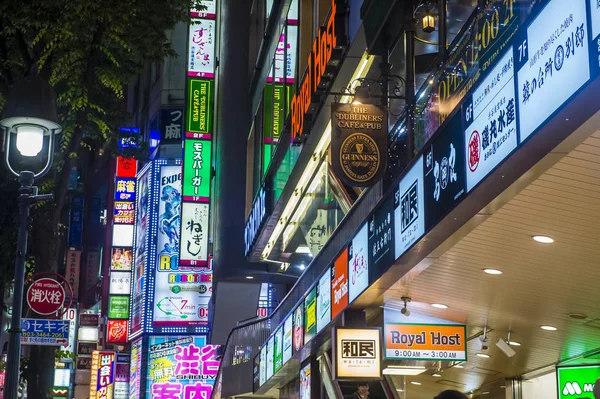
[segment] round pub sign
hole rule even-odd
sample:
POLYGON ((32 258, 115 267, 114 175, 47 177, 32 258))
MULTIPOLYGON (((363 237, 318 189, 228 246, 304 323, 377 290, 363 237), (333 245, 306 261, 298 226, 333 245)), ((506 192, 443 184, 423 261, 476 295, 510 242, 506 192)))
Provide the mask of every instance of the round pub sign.
POLYGON ((31 284, 27 292, 27 301, 31 309, 35 312, 41 315, 50 315, 56 313, 64 306, 65 300, 65 291, 62 285, 57 281, 51 278, 41 278, 31 284))

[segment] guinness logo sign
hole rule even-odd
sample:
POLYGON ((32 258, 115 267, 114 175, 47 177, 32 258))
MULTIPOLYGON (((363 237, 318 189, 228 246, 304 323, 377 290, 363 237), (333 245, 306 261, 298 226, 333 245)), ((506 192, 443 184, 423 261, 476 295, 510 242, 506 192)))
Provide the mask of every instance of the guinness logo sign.
POLYGON ((363 133, 353 133, 346 138, 341 145, 340 154, 340 164, 345 175, 356 182, 362 183, 370 180, 378 173, 380 166, 380 153, 376 142, 369 136, 363 133))
POLYGON ((339 179, 349 186, 369 186, 374 184, 381 176, 385 170, 387 158, 387 113, 384 107, 367 104, 354 105, 350 104, 332 104, 332 124, 333 128, 331 145, 332 157, 332 168, 339 179))

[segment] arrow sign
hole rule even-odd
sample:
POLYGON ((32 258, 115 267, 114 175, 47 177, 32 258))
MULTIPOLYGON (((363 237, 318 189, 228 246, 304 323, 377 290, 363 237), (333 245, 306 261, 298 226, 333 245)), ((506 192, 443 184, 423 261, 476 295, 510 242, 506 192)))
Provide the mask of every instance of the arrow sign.
POLYGON ((68 343, 69 333, 69 320, 34 319, 22 319, 22 326, 21 343, 25 345, 33 345, 56 346, 64 345, 68 343))

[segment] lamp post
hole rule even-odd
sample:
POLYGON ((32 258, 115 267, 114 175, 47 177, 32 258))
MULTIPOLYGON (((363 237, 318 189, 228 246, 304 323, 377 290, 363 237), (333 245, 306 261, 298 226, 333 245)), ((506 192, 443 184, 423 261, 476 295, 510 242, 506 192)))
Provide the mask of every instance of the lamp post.
POLYGON ((55 137, 62 129, 58 121, 55 96, 52 87, 37 76, 23 79, 14 85, 2 114, 0 125, 5 131, 4 149, 6 166, 11 173, 19 177, 20 184, 19 195, 19 225, 15 269, 13 307, 9 337, 4 392, 4 399, 16 399, 18 395, 21 351, 21 318, 23 306, 23 297, 30 207, 35 201, 53 199, 52 195, 37 195, 37 187, 33 186, 34 179, 47 173, 52 164, 53 158, 55 137), (41 154, 45 150, 45 164, 41 154), (39 171, 35 171, 34 165, 38 166, 39 171))

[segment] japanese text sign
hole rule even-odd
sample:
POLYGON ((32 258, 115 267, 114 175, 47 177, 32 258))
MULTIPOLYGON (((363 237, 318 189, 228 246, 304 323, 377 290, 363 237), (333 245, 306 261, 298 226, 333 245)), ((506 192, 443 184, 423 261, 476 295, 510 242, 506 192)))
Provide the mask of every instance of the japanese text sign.
POLYGON ((168 143, 180 144, 183 137, 184 126, 183 107, 170 107, 168 108, 162 108, 160 111, 159 125, 160 135, 160 140, 161 144, 170 144, 168 143))
POLYGON ((22 326, 21 343, 27 345, 65 346, 69 344, 69 320, 34 319, 22 319, 22 326))
POLYGON ((106 343, 127 343, 127 338, 128 320, 108 320, 107 325, 107 336, 106 343))
POLYGON ((183 201, 205 202, 209 202, 211 179, 211 159, 212 143, 208 140, 201 140, 189 139, 185 141, 183 168, 183 201))
POLYGON ((50 278, 42 278, 37 280, 28 288, 27 295, 27 301, 31 309, 35 312, 42 315, 49 315, 54 313, 63 307, 65 300, 65 291, 61 284, 55 280, 50 278))
POLYGON ((376 328, 370 329, 356 329, 336 328, 334 331, 334 350, 335 356, 334 361, 335 379, 356 378, 381 378, 381 364, 380 329, 376 328))
POLYGON ((113 399, 114 369, 114 364, 115 352, 98 351, 94 351, 92 355, 92 363, 90 385, 90 399, 113 399))
POLYGON ((114 197, 115 201, 135 201, 136 183, 136 178, 121 178, 117 177, 115 180, 115 195, 114 197))
POLYGON ((66 277, 72 289, 72 295, 73 299, 78 298, 79 286, 80 275, 81 257, 81 251, 77 250, 68 250, 67 253, 67 258, 66 277))
POLYGON ((137 161, 133 158, 127 158, 120 156, 117 159, 117 166, 116 177, 124 177, 135 178, 137 171, 137 161))
POLYGON ((182 203, 182 214, 181 219, 182 227, 180 243, 180 266, 208 267, 208 238, 209 216, 209 205, 201 203, 182 203))
POLYGON ((189 29, 188 68, 188 76, 208 78, 214 78, 215 62, 216 21, 200 19, 192 19, 189 29))
POLYGON ((467 361, 466 348, 466 327, 462 325, 411 324, 407 324, 385 323, 385 359, 425 360, 446 361, 467 361))

